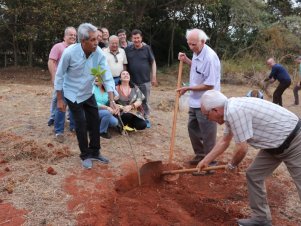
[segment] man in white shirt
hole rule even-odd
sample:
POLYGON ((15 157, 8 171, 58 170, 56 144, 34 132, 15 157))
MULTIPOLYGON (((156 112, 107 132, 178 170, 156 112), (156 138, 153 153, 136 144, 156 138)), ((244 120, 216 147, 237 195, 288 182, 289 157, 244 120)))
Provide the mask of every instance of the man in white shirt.
POLYGON ((189 107, 190 105, 189 112, 188 131, 192 146, 196 156, 188 162, 192 165, 196 165, 208 154, 215 144, 216 140, 217 126, 215 122, 209 122, 200 110, 201 102, 200 104, 200 99, 204 92, 211 89, 220 90, 220 73, 221 69, 220 65, 220 61, 217 55, 209 46, 205 44, 208 39, 208 37, 205 32, 199 29, 194 29, 189 31, 188 31, 186 36, 189 47, 193 53, 193 57, 191 61, 184 53, 179 52, 178 59, 190 65, 190 79, 189 86, 180 87, 177 91, 182 95, 190 90, 189 107))
POLYGON ((126 70, 127 60, 127 58, 124 49, 120 48, 119 47, 119 39, 117 36, 113 35, 109 37, 109 47, 104 49, 104 50, 107 60, 109 66, 115 82, 115 85, 117 85, 120 79, 120 73, 124 70, 126 70))

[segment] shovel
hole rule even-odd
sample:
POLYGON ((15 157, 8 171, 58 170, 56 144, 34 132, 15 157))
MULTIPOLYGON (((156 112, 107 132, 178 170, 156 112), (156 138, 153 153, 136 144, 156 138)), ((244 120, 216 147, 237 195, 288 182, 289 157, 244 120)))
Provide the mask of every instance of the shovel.
MULTIPOLYGON (((178 179, 179 178, 179 174, 185 173, 189 173, 198 172, 197 168, 182 169, 176 170, 170 170, 164 171, 162 161, 153 161, 145 164, 141 167, 140 171, 140 175, 143 180, 143 183, 152 182, 159 182, 163 176, 163 180, 168 181, 174 181, 178 179)), ((218 165, 220 166, 215 166, 207 167, 201 170, 202 171, 208 171, 220 169, 226 169, 226 165, 218 165)))

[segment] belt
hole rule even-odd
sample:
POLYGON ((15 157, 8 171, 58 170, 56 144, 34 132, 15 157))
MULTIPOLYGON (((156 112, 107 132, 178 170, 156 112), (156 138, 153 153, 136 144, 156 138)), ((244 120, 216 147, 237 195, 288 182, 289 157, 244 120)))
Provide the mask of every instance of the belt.
POLYGON ((286 139, 278 148, 264 149, 266 151, 271 154, 279 154, 283 153, 285 149, 287 149, 290 145, 292 141, 296 136, 298 134, 301 127, 301 121, 300 118, 295 128, 294 129, 289 135, 286 139))

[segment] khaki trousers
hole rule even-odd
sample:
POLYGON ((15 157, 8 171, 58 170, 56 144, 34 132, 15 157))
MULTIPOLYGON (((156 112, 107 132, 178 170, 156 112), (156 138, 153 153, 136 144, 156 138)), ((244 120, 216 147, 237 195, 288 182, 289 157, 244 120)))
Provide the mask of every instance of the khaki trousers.
POLYGON ((253 212, 252 217, 259 219, 264 219, 271 220, 271 214, 270 209, 267 202, 266 191, 264 180, 273 173, 274 170, 283 162, 284 162, 288 170, 296 185, 300 200, 301 200, 301 132, 299 132, 293 140, 288 148, 283 153, 276 155, 272 155, 267 152, 261 149, 258 154, 246 172, 247 183, 249 195, 249 200, 250 206, 253 212))

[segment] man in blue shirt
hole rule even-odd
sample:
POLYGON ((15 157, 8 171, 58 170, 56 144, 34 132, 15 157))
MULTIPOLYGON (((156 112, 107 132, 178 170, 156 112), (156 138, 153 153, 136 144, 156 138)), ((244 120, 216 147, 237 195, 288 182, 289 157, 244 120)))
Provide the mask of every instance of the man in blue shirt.
POLYGON ((57 99, 58 109, 64 110, 67 103, 73 115, 75 123, 77 139, 79 144, 80 154, 83 166, 88 169, 92 168, 92 160, 97 160, 106 164, 110 161, 100 154, 99 120, 98 109, 95 98, 92 92, 95 78, 91 73, 91 69, 99 66, 106 71, 106 72, 102 78, 105 88, 109 95, 110 105, 114 110, 118 111, 114 101, 114 97, 113 93, 115 89, 114 81, 103 52, 98 46, 97 34, 97 28, 91 24, 87 23, 82 23, 78 29, 78 39, 79 43, 74 44, 70 46, 65 50, 59 63, 55 78, 55 89, 57 92, 57 99), (89 145, 88 142, 87 132, 89 132, 89 145), (63 101, 65 97, 66 103, 63 101))
POLYGON ((275 58, 270 58, 267 60, 267 64, 270 69, 271 67, 271 72, 268 78, 267 78, 263 81, 270 81, 271 83, 278 79, 279 83, 279 84, 273 94, 273 103, 277 104, 281 106, 282 106, 282 95, 285 90, 286 89, 290 86, 291 82, 291 79, 286 69, 281 65, 276 63, 274 59, 275 58))

